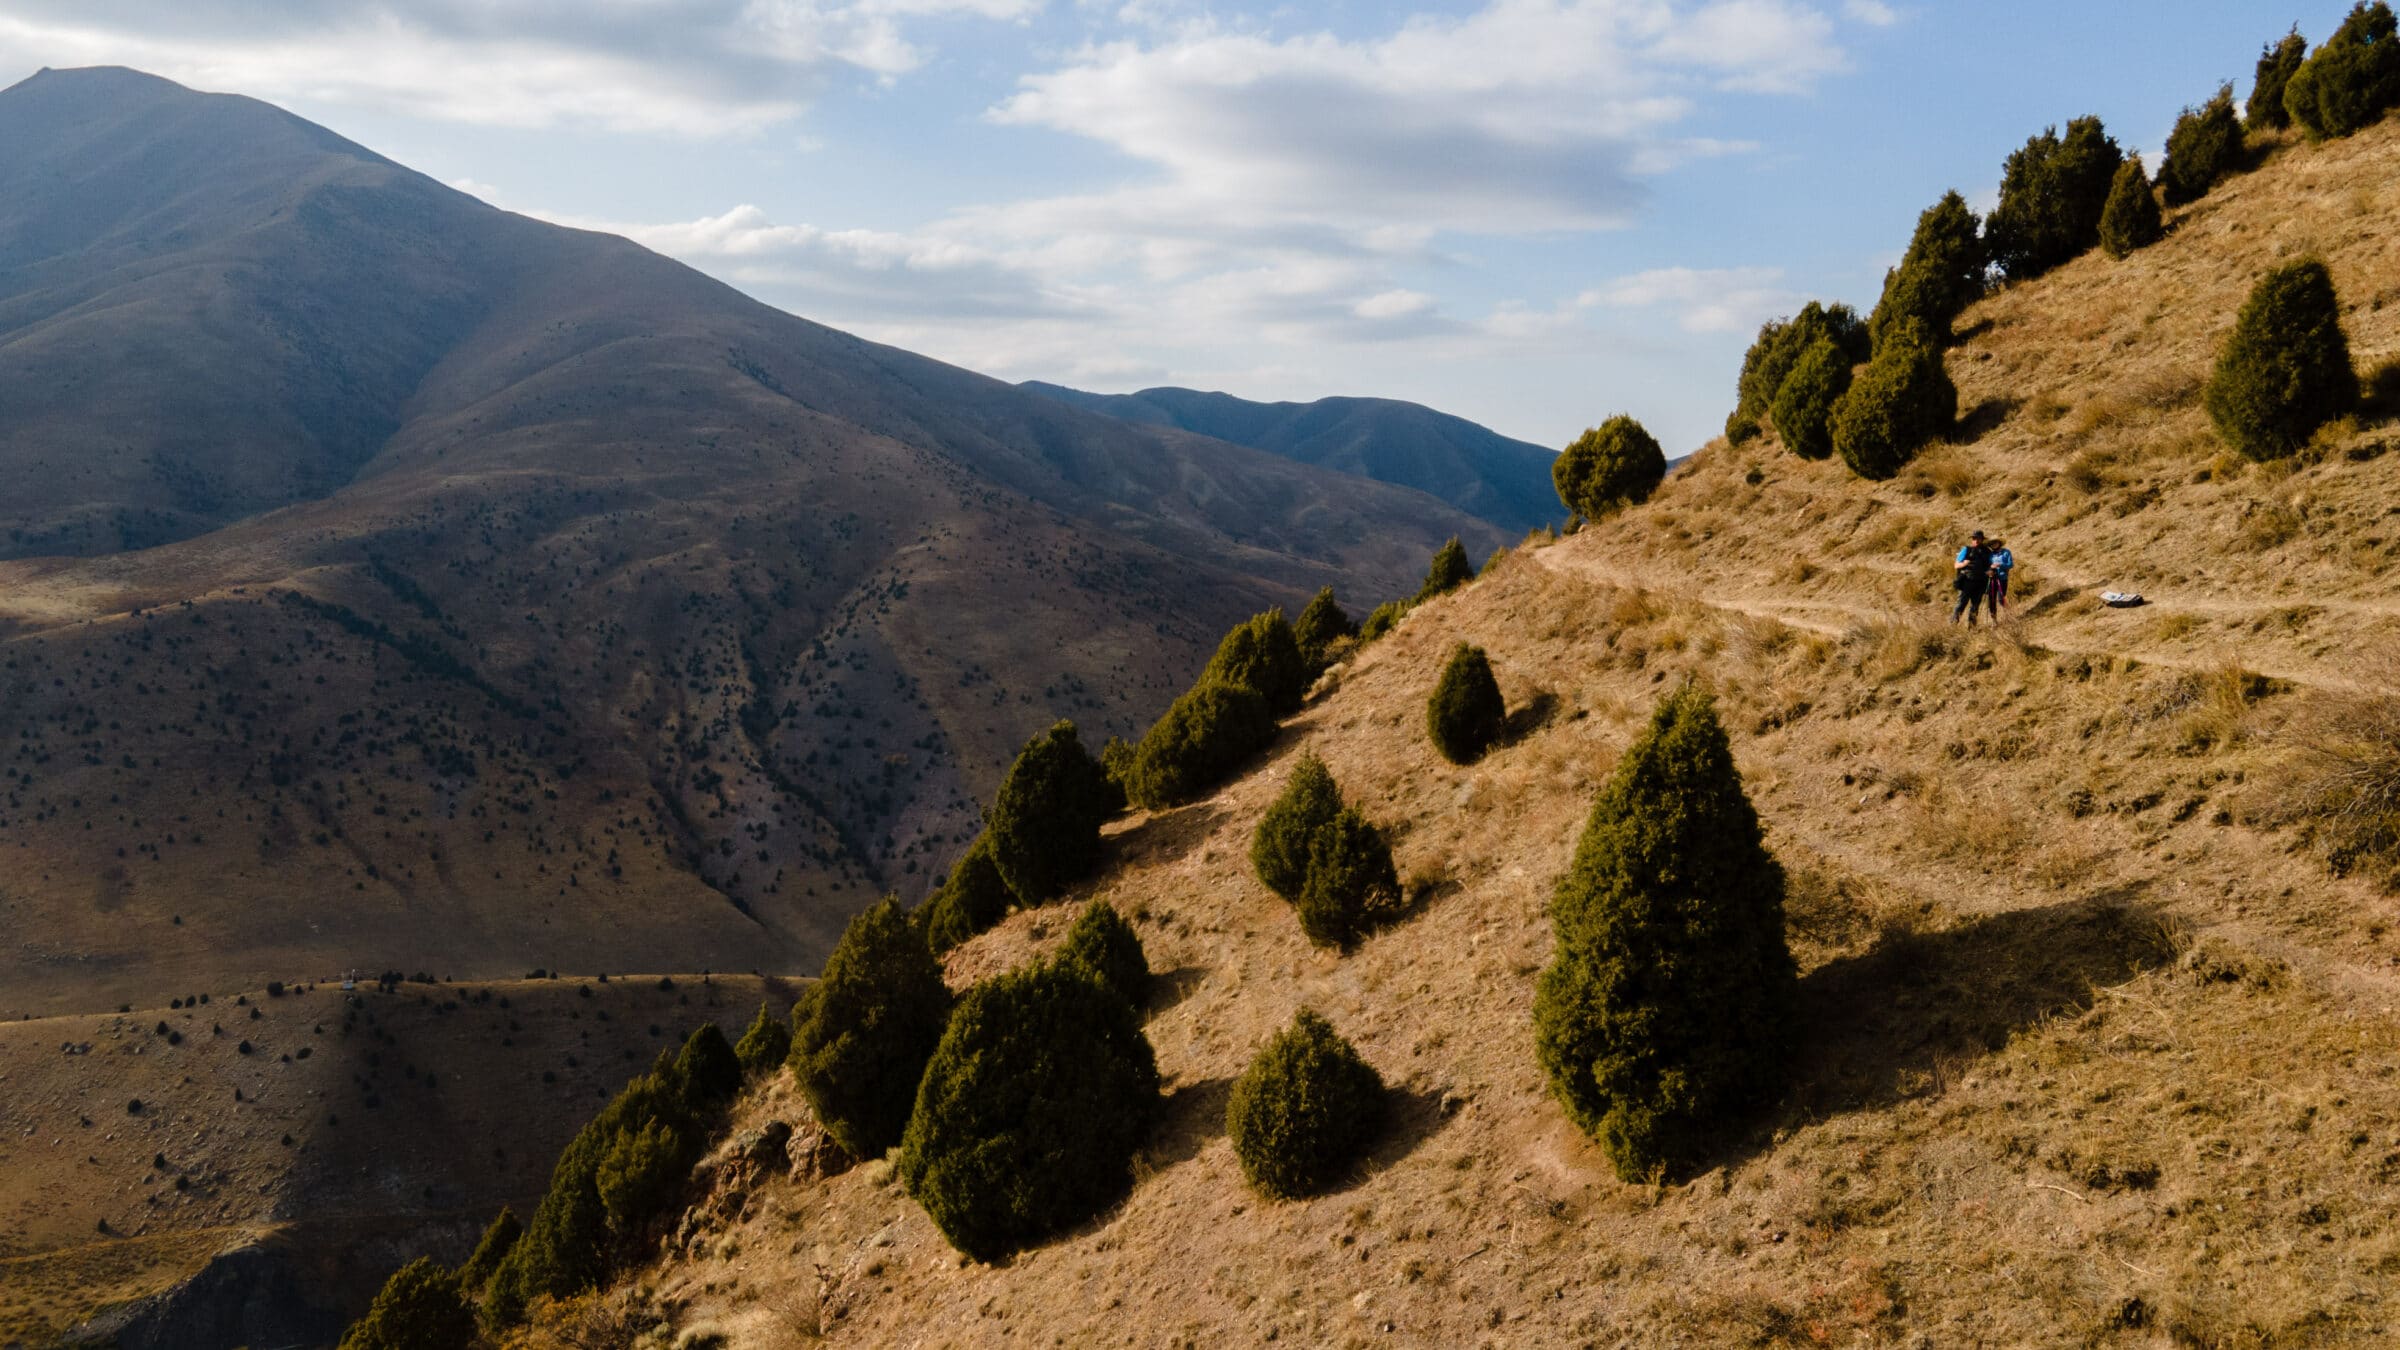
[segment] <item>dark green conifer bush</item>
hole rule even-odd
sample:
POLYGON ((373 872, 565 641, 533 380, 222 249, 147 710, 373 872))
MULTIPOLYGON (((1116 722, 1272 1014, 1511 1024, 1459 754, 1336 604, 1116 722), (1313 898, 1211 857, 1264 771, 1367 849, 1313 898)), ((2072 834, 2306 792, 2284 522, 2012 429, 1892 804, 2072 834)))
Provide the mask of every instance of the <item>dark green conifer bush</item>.
POLYGON ((1106 899, 1091 902, 1070 928, 1055 958, 1059 964, 1095 979, 1138 1010, 1147 1005, 1152 974, 1136 931, 1106 899))
POLYGON ((2199 108, 2185 107, 2171 131, 2156 182, 2167 206, 2183 205, 2202 197, 2219 179, 2239 169, 2244 150, 2244 132, 2233 105, 2232 86, 2228 83, 2199 108))
POLYGON ((1538 1055, 1555 1094, 1576 1124, 1606 1147, 1621 1177, 1633 1181, 1686 1170, 1747 1111, 1773 1099, 1789 1040, 1797 976, 1784 936, 1784 872, 1767 850, 1709 696, 1689 686, 1664 699, 1605 787, 1550 906, 1557 948, 1537 987, 1535 1026, 1538 1055))
POLYGON ((2356 4, 2339 28, 2293 72, 2284 88, 2284 106, 2291 119, 2315 139, 2347 136, 2376 122, 2400 102, 2400 32, 2396 32, 2395 17, 2385 0, 2356 4))
POLYGON ((675 1063, 675 1071, 683 1086, 686 1104, 698 1116, 730 1101, 740 1088, 743 1075, 741 1061, 714 1021, 704 1023, 687 1038, 675 1063))
POLYGON ((1204 679, 1178 699, 1145 736, 1138 747, 1124 785, 1128 798, 1141 807, 1156 809, 1180 804, 1219 784, 1275 737, 1275 720, 1265 697, 1249 686, 1204 679))
POLYGON ((757 1016, 735 1047, 735 1054, 743 1070, 750 1075, 763 1074, 781 1066, 788 1057, 791 1034, 790 1025, 782 1018, 773 1015, 768 1004, 763 1001, 757 1016))
POLYGON ((1265 697, 1271 711, 1279 717, 1300 709, 1311 675, 1292 626, 1277 607, 1251 617, 1227 633, 1200 678, 1252 687, 1265 697))
POLYGON ((2159 203, 2147 178, 2140 156, 2129 156, 2119 169, 2101 220, 2100 245, 2111 258, 2123 259, 2132 252, 2156 242, 2163 237, 2164 227, 2159 203))
POLYGON ((1040 963, 994 977, 964 994, 925 1073, 898 1162, 898 1177, 954 1247, 977 1261, 997 1261, 1105 1209, 1129 1188, 1131 1161, 1154 1116, 1159 1085, 1154 1056, 1131 1005, 1097 981, 1054 964, 1040 963))
POLYGON ((2217 430, 2226 443, 2253 460, 2286 458, 2305 444, 2320 426, 2352 409, 2359 394, 2331 276, 2321 262, 2305 258, 2270 271, 2259 280, 2239 314, 2205 391, 2205 403, 2217 430))
POLYGON ((1005 917, 1017 900, 992 860, 988 832, 978 836, 925 905, 922 926, 931 951, 939 954, 989 929, 1005 917))
POLYGON ((1737 406, 1727 420, 1727 437, 1736 445, 1756 434, 1784 380, 1803 353, 1819 339, 1830 339, 1855 364, 1870 359, 1872 340, 1870 330, 1851 308, 1843 304, 1825 305, 1812 301, 1791 318, 1765 323, 1745 356, 1737 384, 1737 406))
POLYGON ((474 1314, 460 1293, 457 1278, 429 1258, 418 1258, 391 1275, 364 1316, 350 1326, 339 1344, 339 1350, 461 1350, 476 1343, 478 1329, 474 1314))
POLYGON ((1225 1125, 1245 1177, 1260 1194, 1276 1199, 1300 1198, 1325 1191, 1346 1177, 1384 1124, 1388 1104, 1382 1079, 1327 1022, 1312 1011, 1301 1010, 1290 1027, 1261 1048, 1230 1090, 1225 1125))
POLYGON ((2100 219, 2124 154, 2096 116, 2071 120, 2063 137, 2050 127, 2007 158, 1999 201, 1986 222, 1985 239, 1992 260, 2012 282, 2032 278, 2074 258, 2097 243, 2100 219))
POLYGON ((2284 38, 2264 46, 2255 68, 2253 88, 2245 104, 2244 118, 2251 127, 2279 129, 2290 126, 2292 120, 2284 102, 2284 94, 2290 78, 2305 61, 2309 47, 2295 26, 2284 38))
POLYGON ((622 1236, 637 1236, 688 1177, 692 1160, 685 1155, 686 1140, 657 1120, 618 1134, 602 1155, 593 1180, 612 1231, 622 1236))
POLYGON ((485 1230, 469 1258, 459 1269, 456 1277, 459 1290, 470 1302, 477 1299, 523 1233, 523 1227, 511 1208, 504 1206, 500 1213, 485 1230))
POLYGON ((1052 899, 1095 867, 1100 853, 1100 828, 1109 816, 1110 789, 1103 768, 1084 750, 1072 722, 1062 720, 1027 743, 1004 777, 987 816, 985 835, 992 864, 1020 902, 1031 906, 1052 899))
POLYGON ((1889 334, 1877 353, 1834 404, 1830 421, 1832 448, 1857 475, 1876 481, 1891 478, 1928 440, 1949 430, 1956 417, 1956 392, 1933 345, 1919 330, 1889 334))
POLYGON ((876 1158, 901 1139, 925 1065, 942 1034, 953 1001, 939 967, 896 900, 886 898, 851 921, 807 999, 796 1010, 791 1062, 797 1082, 824 1128, 845 1151, 858 1158, 876 1158))
POLYGON ((1306 880, 1294 906, 1303 931, 1316 946, 1344 947, 1398 910, 1402 896, 1388 843, 1379 830, 1354 808, 1344 807, 1312 836, 1306 880))
MULTIPOLYGON (((1902 262, 1887 275, 1882 295, 1868 324, 1870 336, 1879 343, 1885 331, 1912 323, 1920 325, 1940 343, 1947 344, 1957 315, 1984 293, 1987 259, 1977 217, 1960 194, 1951 190, 1921 214, 1902 262)), ((1867 357, 1845 354, 1844 371, 1867 357)))
POLYGON ((1428 734, 1435 748, 1445 759, 1461 765, 1475 761, 1497 740, 1505 726, 1506 709, 1484 649, 1461 642, 1455 646, 1426 705, 1428 734))
POLYGON ((1661 446, 1641 424, 1629 415, 1618 414, 1587 430, 1553 460, 1553 480, 1563 505, 1589 519, 1598 519, 1648 499, 1665 476, 1666 462, 1661 446))
POLYGON ((1306 666, 1312 673, 1321 672, 1327 664, 1329 650, 1341 639, 1358 636, 1358 626, 1337 603, 1332 588, 1326 587, 1320 590, 1294 623, 1294 634, 1306 666))
POLYGON ((1251 856, 1260 881, 1287 902, 1296 902, 1306 884, 1310 847, 1316 832, 1343 809, 1338 787, 1322 761, 1311 751, 1299 755, 1284 788, 1262 816, 1253 837, 1251 856))
POLYGON ((1459 538, 1453 535, 1432 556, 1426 576, 1413 603, 1422 603, 1464 585, 1473 575, 1466 552, 1459 538))
POLYGON ((1362 642, 1370 642, 1390 631, 1408 612, 1410 606, 1400 601, 1387 601, 1377 607, 1361 625, 1360 638, 1362 642))
POLYGON ((1821 339, 1805 353, 1786 378, 1770 410, 1778 438, 1795 453, 1806 459, 1821 460, 1832 455, 1831 416, 1834 404, 1850 388, 1853 370, 1846 356, 1829 340, 1821 339))

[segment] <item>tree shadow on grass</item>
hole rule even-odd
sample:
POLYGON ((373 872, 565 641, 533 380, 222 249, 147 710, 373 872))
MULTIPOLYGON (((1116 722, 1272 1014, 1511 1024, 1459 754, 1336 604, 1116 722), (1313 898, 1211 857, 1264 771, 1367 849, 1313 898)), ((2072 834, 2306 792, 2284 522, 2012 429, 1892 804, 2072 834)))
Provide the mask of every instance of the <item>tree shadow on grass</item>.
POLYGON ((1997 428, 2022 405, 2020 400, 2008 397, 1995 397, 1982 400, 1959 415, 1953 440, 1962 444, 1971 444, 1997 428))
POLYGON ((1229 1076, 1188 1081, 1163 1094, 1149 1141, 1139 1155, 1138 1169, 1149 1172, 1162 1171, 1196 1157, 1211 1140, 1224 1134, 1226 1108, 1233 1079, 1229 1076))
POLYGON ((1547 690, 1538 690, 1519 707, 1507 713, 1497 744, 1504 747, 1517 744, 1549 724, 1554 718, 1560 705, 1559 697, 1547 690))
POLYGON ((1102 874, 1121 866, 1140 864, 1157 865, 1176 861, 1206 840, 1228 815, 1224 807, 1205 801, 1156 812, 1127 828, 1105 835, 1106 855, 1099 870, 1102 874))
POLYGON ((1149 997, 1143 1009, 1145 1016, 1156 1016, 1174 1008, 1194 995, 1205 981, 1208 971, 1206 967, 1186 965, 1169 970, 1153 972, 1149 997))
POLYGON ((1352 1174, 1325 1193, 1337 1194, 1351 1190, 1405 1159, 1447 1127, 1454 1116, 1443 1109, 1443 1093, 1395 1086, 1387 1089, 1387 1114, 1385 1124, 1352 1174))

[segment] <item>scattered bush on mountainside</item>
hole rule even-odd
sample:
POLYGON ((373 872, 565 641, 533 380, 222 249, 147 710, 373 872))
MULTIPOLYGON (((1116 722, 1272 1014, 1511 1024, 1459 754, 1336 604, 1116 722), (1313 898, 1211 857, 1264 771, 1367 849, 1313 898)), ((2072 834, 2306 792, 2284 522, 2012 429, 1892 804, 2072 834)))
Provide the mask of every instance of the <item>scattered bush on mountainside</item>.
POLYGON ((1821 460, 1832 455, 1831 416, 1833 407, 1852 383, 1852 368, 1846 356, 1830 340, 1820 339, 1800 358, 1776 395, 1769 414, 1779 440, 1804 459, 1821 460))
POLYGON ((1360 638, 1362 642, 1370 642, 1389 632, 1407 614, 1409 606, 1399 601, 1388 601, 1376 607, 1361 625, 1360 638))
POLYGON ((929 948, 938 955, 1000 923, 1017 900, 992 860, 988 832, 979 835, 923 907, 921 925, 929 948))
POLYGON ((2098 242, 2099 221, 2124 154, 2096 116, 2071 120, 2063 137, 2052 127, 2033 137, 2006 159, 1999 201, 1986 222, 1985 236, 1991 259, 2009 280, 2022 282, 2077 257, 2098 242))
POLYGON ((476 1342, 478 1328, 474 1313, 460 1293, 458 1279, 431 1259, 419 1257, 390 1277, 363 1317, 351 1325, 339 1343, 339 1350, 459 1350, 476 1342))
POLYGON ((1797 972, 1784 938, 1784 874, 1767 849, 1709 695, 1688 686, 1664 699, 1599 796, 1571 864, 1550 902, 1557 950, 1538 983, 1534 1014, 1538 1055, 1556 1096, 1576 1124, 1606 1148, 1620 1176, 1630 1181, 1681 1173, 1700 1162, 1714 1143, 1775 1093, 1790 1038, 1797 972))
POLYGON ((1320 758, 1312 752, 1303 752, 1295 762, 1284 789, 1262 815, 1253 837, 1251 855, 1259 880, 1287 902, 1296 902, 1306 885, 1310 845, 1316 832, 1338 814, 1343 805, 1336 783, 1320 758))
POLYGON ((1111 791, 1103 767, 1084 750, 1072 722, 1062 720, 1028 742, 1003 778, 988 814, 985 835, 991 862, 1021 904, 1036 905, 1053 898, 1092 870, 1100 856, 1100 827, 1109 816, 1111 791))
POLYGON ((618 1135, 601 1158, 593 1179, 612 1231, 621 1236, 635 1235, 653 1214, 657 1213, 689 1172, 689 1162, 682 1154, 683 1140, 661 1123, 653 1120, 637 1130, 618 1135))
POLYGON ((1383 1080, 1327 1022, 1312 1011, 1301 1010, 1290 1027, 1263 1045, 1229 1091, 1225 1125, 1245 1177, 1259 1193, 1273 1199, 1299 1198, 1325 1191, 1346 1177, 1385 1122, 1388 1106, 1383 1080))
POLYGON ((977 1261, 996 1261, 1102 1211, 1128 1189, 1132 1159, 1155 1114, 1159 1084, 1153 1053, 1130 1003, 1081 973, 1044 962, 996 976, 964 994, 923 1077, 897 1166, 899 1179, 955 1248, 977 1261))
POLYGON ((2315 139, 2347 136, 2376 122, 2400 102, 2400 37, 2393 12, 2383 0, 2356 4, 2339 28, 2291 74, 2284 88, 2284 105, 2289 117, 2315 139))
POLYGON ((2239 169, 2244 149, 2244 131, 2233 106, 2232 87, 2228 82, 2200 108, 2184 108, 2169 135, 2157 181, 2166 206, 2184 205, 2204 195, 2219 179, 2239 169))
POLYGON ((1472 572, 1467 555, 1459 538, 1454 535, 1438 548, 1430 560, 1427 574, 1412 603, 1421 603, 1456 589, 1472 578, 1472 572))
POLYGON ((1328 654, 1338 641, 1358 636, 1358 626, 1338 604, 1331 587, 1321 589, 1303 610, 1293 626, 1295 638, 1300 648, 1304 663, 1312 673, 1321 672, 1329 662, 1328 654))
POLYGON ((1083 910, 1067 934, 1055 957, 1059 965, 1096 980, 1138 1010, 1148 1002, 1152 974, 1137 932, 1107 900, 1094 900, 1083 910))
POLYGON ((754 1076, 768 1073, 781 1066, 788 1057, 791 1038, 790 1026, 784 1019, 773 1014, 768 1003, 762 1002, 757 1016, 735 1047, 735 1054, 745 1073, 754 1076))
POLYGON ((1832 448, 1858 476, 1872 480, 1889 479, 1928 441, 1948 431, 1956 417, 1956 392, 1932 343, 1917 331, 1893 333, 1833 406, 1830 421, 1832 448))
POLYGON ((504 1206, 499 1214, 485 1230, 469 1258, 458 1270, 456 1278, 461 1294, 471 1301, 478 1297, 523 1233, 523 1227, 511 1208, 504 1206))
POLYGON ((2204 397, 2211 418, 2226 443, 2255 461, 2287 457, 2304 445, 2320 426, 2348 411, 2357 400, 2360 385, 2353 370, 2331 277, 2322 262, 2305 258, 2270 271, 2257 282, 2220 354, 2204 397))
POLYGON ((1273 740, 1276 728, 1273 714, 1265 697, 1249 686, 1204 679, 1178 699, 1141 740, 1123 785, 1130 800, 1141 807, 1157 809, 1180 804, 1221 783, 1246 760, 1273 740))
POLYGON ((1440 754, 1454 764, 1468 764, 1479 758, 1497 740, 1505 726, 1506 708, 1484 649, 1461 642, 1455 646, 1426 704, 1429 739, 1440 754))
POLYGON ((1251 617, 1228 632, 1203 671, 1201 681, 1216 680, 1252 688, 1265 697, 1271 711, 1279 717, 1300 709, 1311 677, 1294 629, 1278 607, 1251 617))
POLYGON ((1400 887, 1388 844, 1381 832, 1354 808, 1345 807, 1311 836, 1307 875, 1295 907, 1304 934, 1317 946, 1346 947, 1400 908, 1400 887))
POLYGON ((1664 478, 1667 463, 1659 442, 1630 415, 1619 414, 1584 432, 1553 460, 1553 480, 1562 502, 1572 511, 1595 520, 1647 500, 1664 478))
POLYGON ((822 1126, 845 1151, 857 1158, 877 1157, 901 1140, 925 1065, 942 1034, 953 1001, 942 972, 896 900, 885 899, 851 920, 816 984, 796 1009, 791 1064, 797 1081, 822 1126))
POLYGON ((735 1050, 715 1022, 705 1022, 687 1038, 675 1062, 675 1069, 683 1084, 686 1098, 696 1112, 728 1103, 739 1090, 743 1079, 743 1068, 735 1050))
POLYGON ((1737 403, 1726 424, 1727 438, 1737 445, 1756 434, 1782 384, 1803 353, 1819 339, 1829 339, 1856 364, 1870 358, 1872 341, 1868 327, 1846 304, 1825 305, 1812 301, 1791 318, 1764 323, 1745 356, 1737 384, 1737 403))
POLYGON ((2100 242, 2102 248, 2110 257, 2120 259, 2159 240, 2165 234, 2161 211, 2139 155, 2127 157, 2118 171, 2101 219, 2100 242))
MULTIPOLYGON (((1958 314, 1984 293, 1987 258, 1976 215, 1957 191, 1950 191, 1920 214, 1910 243, 1899 265, 1887 273, 1882 294, 1868 322, 1869 336, 1879 344, 1886 332, 1914 322, 1946 346, 1958 314)), ((1866 357, 1861 355, 1853 361, 1845 351, 1844 371, 1866 357)))
POLYGON ((2254 72, 2254 85, 2244 107, 2245 121, 2252 127, 2279 129, 2290 126, 2291 118, 2284 102, 2284 94, 2290 78, 2306 60, 2308 45, 2295 26, 2283 39, 2264 45, 2254 72))

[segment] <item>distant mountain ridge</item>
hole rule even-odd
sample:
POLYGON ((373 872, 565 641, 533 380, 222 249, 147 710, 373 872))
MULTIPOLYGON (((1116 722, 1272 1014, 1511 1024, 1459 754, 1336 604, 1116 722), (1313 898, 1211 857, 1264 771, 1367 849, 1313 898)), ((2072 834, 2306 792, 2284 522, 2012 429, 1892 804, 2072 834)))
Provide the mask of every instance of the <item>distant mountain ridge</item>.
POLYGON ((1223 393, 1164 386, 1123 395, 1098 394, 1040 381, 1028 381, 1018 386, 1078 406, 1140 424, 1177 428, 1341 472, 1420 490, 1515 533, 1564 519, 1550 473, 1554 451, 1505 436, 1466 419, 1398 399, 1334 396, 1307 402, 1258 402, 1223 393))

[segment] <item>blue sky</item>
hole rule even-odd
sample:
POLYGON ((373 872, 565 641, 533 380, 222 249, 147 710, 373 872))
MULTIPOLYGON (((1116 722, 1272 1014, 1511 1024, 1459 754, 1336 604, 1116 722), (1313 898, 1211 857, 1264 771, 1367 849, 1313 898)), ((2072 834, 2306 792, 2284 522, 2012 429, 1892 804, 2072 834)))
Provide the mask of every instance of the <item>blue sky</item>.
POLYGON ((278 103, 500 206, 634 236, 781 308, 1009 379, 1043 378, 1111 392, 1170 382, 1271 399, 1357 394, 1414 399, 1553 447, 1617 411, 1633 412, 1679 454, 1716 432, 1754 327, 1814 296, 1869 305, 1919 210, 1951 186, 1988 206, 2004 154, 2042 126, 2092 111, 2152 163, 2177 110, 2230 79, 2243 94, 2260 45, 2296 22, 2313 41, 2332 31, 2347 0, 2231 3, 1965 3, 1961 0, 1506 0, 1234 6, 1183 0, 0 0, 0 83, 47 65, 121 64, 278 103))

